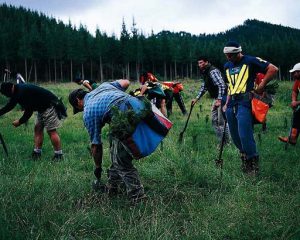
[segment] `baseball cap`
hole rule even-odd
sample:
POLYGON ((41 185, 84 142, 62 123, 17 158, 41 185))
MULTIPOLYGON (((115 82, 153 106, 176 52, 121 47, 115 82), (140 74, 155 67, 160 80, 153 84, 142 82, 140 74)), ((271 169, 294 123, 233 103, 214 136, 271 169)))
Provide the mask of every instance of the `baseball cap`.
POLYGON ((83 99, 83 97, 88 93, 82 89, 77 89, 73 91, 69 94, 69 101, 73 108, 73 114, 75 114, 81 111, 82 110, 78 109, 78 99, 83 99))
POLYGON ((293 69, 289 70, 289 72, 294 73, 292 72, 299 71, 300 71, 300 63, 298 63, 294 65, 293 69))

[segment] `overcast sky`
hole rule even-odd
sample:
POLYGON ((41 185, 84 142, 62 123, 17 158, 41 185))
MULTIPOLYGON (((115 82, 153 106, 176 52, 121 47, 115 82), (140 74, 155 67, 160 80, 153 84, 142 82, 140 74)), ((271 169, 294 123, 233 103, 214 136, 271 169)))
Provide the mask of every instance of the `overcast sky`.
POLYGON ((72 24, 77 26, 81 23, 86 26, 89 31, 94 34, 97 27, 102 31, 110 35, 114 34, 118 36, 121 30, 122 20, 124 18, 128 30, 130 30, 134 18, 136 23, 136 27, 141 30, 146 34, 150 34, 152 30, 157 33, 163 30, 168 30, 177 32, 182 31, 188 32, 197 35, 201 33, 218 33, 224 31, 241 24, 247 19, 257 19, 275 24, 279 24, 300 29, 300 0, 249 0, 245 1, 239 0, 137 0, 0 0, 0 3, 5 3, 17 6, 21 6, 44 13, 49 16, 59 19, 66 23, 70 20, 72 24))

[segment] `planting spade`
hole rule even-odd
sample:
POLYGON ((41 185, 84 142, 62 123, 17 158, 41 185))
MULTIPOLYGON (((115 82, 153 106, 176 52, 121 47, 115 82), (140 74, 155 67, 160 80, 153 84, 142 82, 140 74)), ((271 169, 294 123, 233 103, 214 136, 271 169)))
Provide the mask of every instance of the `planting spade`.
POLYGON ((187 127, 191 114, 192 110, 194 106, 194 104, 191 104, 191 105, 188 117, 187 118, 184 128, 180 133, 178 141, 180 143, 182 143, 183 139, 183 135, 187 127))
POLYGON ((217 159, 215 159, 215 163, 217 167, 220 167, 221 171, 221 178, 222 176, 223 162, 222 155, 225 142, 226 131, 226 127, 227 121, 226 118, 224 122, 224 127, 222 137, 221 144, 219 152, 219 155, 217 159))

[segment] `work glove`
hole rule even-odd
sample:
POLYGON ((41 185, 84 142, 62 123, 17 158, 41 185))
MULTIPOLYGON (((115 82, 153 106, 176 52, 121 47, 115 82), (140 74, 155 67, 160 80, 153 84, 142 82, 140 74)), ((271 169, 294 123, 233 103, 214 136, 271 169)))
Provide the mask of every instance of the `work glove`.
POLYGON ((96 168, 95 167, 94 174, 98 181, 99 180, 101 179, 102 168, 100 167, 96 168))

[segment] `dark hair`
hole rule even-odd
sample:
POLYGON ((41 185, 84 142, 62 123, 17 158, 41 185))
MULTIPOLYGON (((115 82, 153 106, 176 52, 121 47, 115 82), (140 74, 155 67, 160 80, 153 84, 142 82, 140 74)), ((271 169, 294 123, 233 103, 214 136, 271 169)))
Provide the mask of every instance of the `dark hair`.
POLYGON ((228 47, 234 47, 239 48, 240 46, 240 44, 236 41, 231 40, 227 42, 225 46, 228 47))
POLYGON ((145 72, 145 71, 140 75, 139 80, 141 84, 144 84, 148 79, 148 72, 145 72))
POLYGON ((84 89, 77 89, 73 91, 69 94, 69 101, 70 103, 73 107, 73 113, 75 114, 81 110, 78 110, 77 105, 78 103, 77 99, 78 99, 82 100, 88 92, 83 90, 84 89))
POLYGON ((0 88, 0 92, 7 97, 11 97, 12 95, 12 89, 14 85, 14 84, 10 82, 5 82, 3 83, 2 83, 0 88))
POLYGON ((78 84, 80 84, 80 82, 82 79, 82 78, 77 76, 77 77, 74 78, 73 81, 78 84))
POLYGON ((206 62, 209 62, 208 58, 205 56, 200 56, 198 59, 198 61, 202 60, 206 62))

